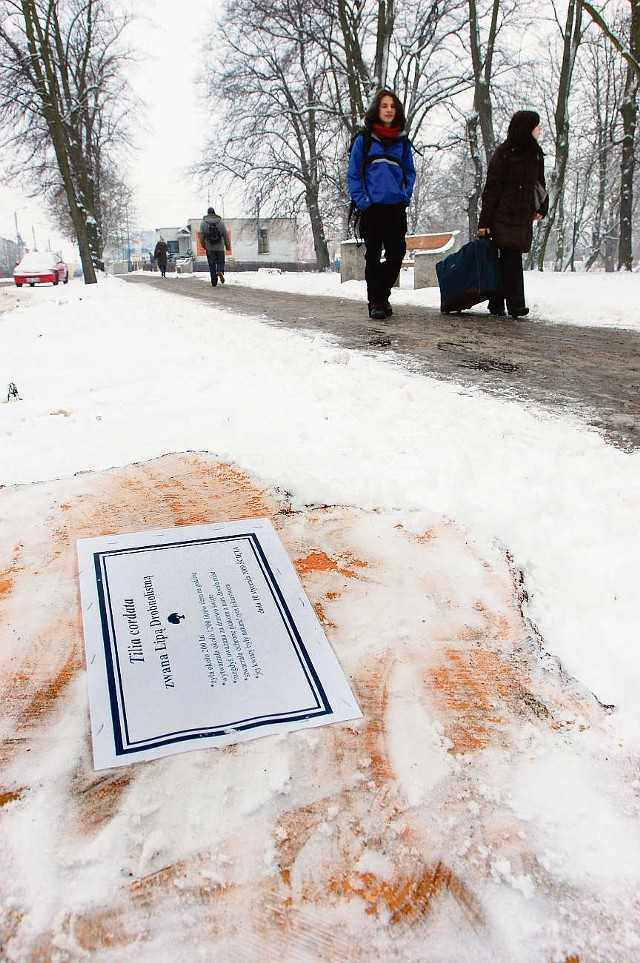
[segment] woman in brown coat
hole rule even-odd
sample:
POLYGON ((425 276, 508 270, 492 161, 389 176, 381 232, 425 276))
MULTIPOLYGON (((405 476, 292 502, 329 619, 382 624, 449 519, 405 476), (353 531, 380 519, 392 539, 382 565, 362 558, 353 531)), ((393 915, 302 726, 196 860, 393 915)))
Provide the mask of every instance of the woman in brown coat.
POLYGON ((163 278, 166 277, 166 273, 168 254, 168 245, 163 236, 161 236, 156 244, 154 252, 154 258, 155 258, 163 278))
POLYGON ((505 316, 505 299, 508 313, 514 318, 527 315, 529 311, 525 304, 522 254, 530 250, 533 236, 532 224, 546 215, 548 208, 544 170, 544 155, 537 142, 540 131, 540 118, 538 112, 522 110, 515 113, 510 122, 506 140, 497 148, 490 161, 482 199, 482 208, 479 220, 478 236, 492 235, 499 250, 503 281, 503 294, 489 299, 489 312, 497 316, 505 316))

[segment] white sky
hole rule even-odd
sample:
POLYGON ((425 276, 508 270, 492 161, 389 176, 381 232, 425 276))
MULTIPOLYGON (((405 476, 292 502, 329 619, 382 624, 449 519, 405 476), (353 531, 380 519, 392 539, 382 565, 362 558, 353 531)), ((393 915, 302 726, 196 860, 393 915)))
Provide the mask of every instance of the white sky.
MULTIPOLYGON (((129 42, 142 52, 132 75, 132 82, 140 103, 140 127, 137 137, 139 149, 132 158, 130 183, 135 195, 139 224, 142 229, 185 225, 189 218, 199 216, 205 212, 208 200, 207 190, 200 187, 196 179, 186 173, 187 168, 199 160, 202 147, 207 138, 208 123, 202 89, 195 84, 202 67, 205 38, 216 11, 221 9, 220 0, 206 0, 181 6, 170 0, 154 0, 129 28, 129 42)), ((210 200, 221 209, 221 198, 211 186, 210 200)))
MULTIPOLYGON (((220 0, 205 0, 180 6, 169 0, 155 0, 144 7, 140 6, 127 34, 129 44, 137 53, 131 75, 137 105, 134 131, 136 150, 132 152, 128 182, 133 190, 138 216, 136 224, 142 230, 185 225, 188 219, 203 214, 208 201, 207 191, 185 172, 198 159, 200 147, 207 138, 207 123, 202 96, 195 83, 202 61, 202 49, 208 28, 221 5, 220 0)), ((15 239, 15 215, 22 237, 30 248, 35 242, 38 248, 51 247, 61 251, 67 259, 76 260, 75 247, 60 237, 43 212, 42 204, 0 184, 0 236, 15 239)), ((221 210, 225 206, 214 185, 210 190, 211 202, 221 210)))

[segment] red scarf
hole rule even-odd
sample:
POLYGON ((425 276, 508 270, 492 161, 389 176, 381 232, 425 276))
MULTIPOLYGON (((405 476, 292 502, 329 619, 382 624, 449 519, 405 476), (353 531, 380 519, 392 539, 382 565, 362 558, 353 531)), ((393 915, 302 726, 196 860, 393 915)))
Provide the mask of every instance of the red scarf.
POLYGON ((402 132, 399 127, 385 127, 382 123, 375 122, 372 126, 373 133, 381 139, 388 140, 397 138, 402 132))

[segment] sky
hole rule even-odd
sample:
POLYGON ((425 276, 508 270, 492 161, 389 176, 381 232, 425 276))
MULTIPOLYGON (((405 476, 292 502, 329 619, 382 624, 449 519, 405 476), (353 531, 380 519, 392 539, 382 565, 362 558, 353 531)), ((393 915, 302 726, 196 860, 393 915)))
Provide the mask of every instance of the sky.
POLYGON ((210 122, 203 104, 203 94, 196 82, 203 63, 203 48, 208 28, 222 7, 220 0, 207 0, 185 7, 185 15, 181 15, 180 7, 170 0, 160 0, 144 7, 144 13, 139 13, 129 31, 130 43, 139 50, 139 58, 132 74, 132 82, 141 106, 140 116, 143 126, 138 135, 139 148, 132 157, 131 178, 141 228, 145 230, 171 226, 185 226, 189 218, 204 215, 210 199, 221 211, 223 199, 213 185, 200 186, 195 178, 187 173, 187 168, 200 159, 210 122))
MULTIPOLYGON (((280 289, 366 299, 362 281, 340 285, 337 274, 289 275, 230 273, 210 303, 178 297, 178 286, 208 284, 207 275, 168 277, 162 291, 116 279, 29 289, 0 284, 0 383, 16 382, 22 399, 0 403, 0 620, 0 721, 4 748, 0 763, 0 898, 5 957, 106 961, 348 960, 519 963, 636 962, 640 957, 640 738, 637 576, 640 560, 640 452, 622 452, 572 414, 420 376, 398 362, 391 351, 351 352, 331 337, 224 311, 238 284, 253 284, 273 298, 280 289), (74 542, 80 536, 223 520, 230 507, 272 517, 364 714, 363 719, 95 773, 92 767, 74 542)), ((589 325, 640 329, 640 276, 527 275, 530 318, 589 325)), ((393 294, 395 324, 404 303, 436 305, 437 290, 411 291, 403 286, 393 294)))
MULTIPOLYGON (((189 218, 202 216, 210 200, 222 211, 225 199, 210 185, 200 186, 186 169, 198 161, 207 130, 206 112, 197 102, 203 98, 196 85, 206 31, 221 7, 220 0, 202 0, 196 4, 190 3, 185 14, 171 0, 156 0, 146 6, 136 5, 134 18, 125 36, 134 51, 130 80, 136 105, 134 131, 136 143, 130 154, 129 184, 133 189, 140 230, 185 226, 189 218)), ((53 247, 70 260, 77 260, 75 245, 61 237, 51 225, 38 201, 12 189, 10 185, 0 185, 0 236, 15 239, 15 216, 21 234, 28 246, 53 247)))

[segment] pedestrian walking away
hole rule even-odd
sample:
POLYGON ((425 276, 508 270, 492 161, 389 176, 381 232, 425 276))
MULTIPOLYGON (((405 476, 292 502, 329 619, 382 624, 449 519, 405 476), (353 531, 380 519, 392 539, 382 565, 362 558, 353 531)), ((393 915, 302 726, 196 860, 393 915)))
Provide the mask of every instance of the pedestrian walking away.
POLYGON ((350 197, 357 211, 357 228, 365 246, 365 270, 369 315, 372 319, 382 319, 391 315, 390 294, 399 274, 406 249, 407 218, 406 210, 410 203, 416 176, 411 145, 405 128, 406 122, 404 108, 395 93, 383 88, 375 95, 364 117, 364 127, 355 138, 351 149, 347 173, 347 185, 350 197))
POLYGON ((477 233, 480 237, 491 235, 498 247, 503 285, 503 291, 489 299, 488 308, 491 314, 502 317, 508 313, 512 318, 525 317, 529 312, 525 299, 522 255, 531 249, 533 234, 533 223, 542 219, 548 211, 543 152, 538 143, 540 131, 540 116, 536 111, 520 110, 512 116, 505 141, 498 146, 489 163, 485 185, 482 196, 482 206, 477 233))
POLYGON ((225 250, 230 250, 231 246, 227 229, 221 217, 217 215, 213 207, 209 207, 201 222, 199 232, 199 240, 206 253, 210 273, 211 283, 214 287, 225 282, 225 250))
POLYGON ((154 257, 156 261, 162 277, 165 278, 166 274, 168 251, 168 245, 164 237, 160 236, 154 250, 154 257))

